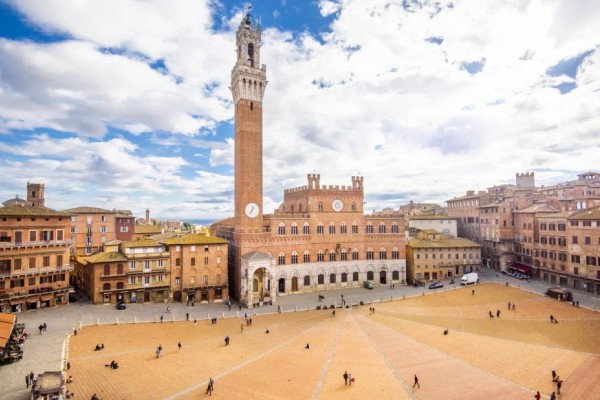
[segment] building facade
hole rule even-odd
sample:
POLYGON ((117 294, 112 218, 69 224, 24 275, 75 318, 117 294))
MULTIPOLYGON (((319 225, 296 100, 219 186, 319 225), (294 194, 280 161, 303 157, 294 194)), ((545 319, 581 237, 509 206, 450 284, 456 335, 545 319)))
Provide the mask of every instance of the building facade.
POLYGON ((481 267, 481 245, 470 240, 442 234, 434 230, 420 231, 416 238, 408 242, 406 246, 407 252, 407 276, 410 283, 421 283, 444 279, 449 279, 466 273, 479 271, 481 267))
POLYGON ((146 240, 123 242, 114 240, 105 244, 105 250, 89 256, 77 257, 75 267, 78 289, 89 297, 95 304, 124 302, 129 303, 161 303, 171 299, 171 288, 170 258, 165 246, 154 240, 146 240))
POLYGON ((232 72, 231 88, 235 106, 235 192, 234 217, 212 225, 211 234, 229 241, 229 279, 233 296, 249 307, 262 301, 276 301, 276 296, 292 293, 335 289, 362 285, 364 279, 380 284, 405 283, 406 263, 405 255, 404 216, 397 212, 364 215, 364 178, 358 176, 352 177, 351 186, 321 185, 319 174, 309 174, 306 186, 285 190, 283 203, 273 214, 265 214, 263 208, 262 181, 262 116, 264 91, 266 86, 266 67, 260 64, 261 29, 250 15, 246 15, 236 33, 237 61, 232 72))
POLYGON ((71 250, 74 255, 81 256, 89 255, 103 250, 105 243, 116 239, 116 223, 115 221, 116 211, 112 211, 94 207, 78 207, 65 210, 63 212, 71 214, 71 222, 69 236, 72 246, 71 250))
POLYGON ((45 206, 44 185, 27 183, 27 201, 17 198, 4 202, 5 206, 0 208, 0 308, 2 312, 17 312, 44 307, 67 304, 69 289, 69 273, 72 269, 69 263, 70 243, 67 237, 70 224, 70 214, 56 211, 45 206))
POLYGON ((441 233, 455 237, 458 237, 457 223, 456 219, 441 215, 421 215, 408 216, 408 227, 418 230, 435 230, 441 233))
POLYGON ((171 276, 171 289, 174 301, 190 304, 199 303, 218 303, 229 299, 228 276, 228 242, 222 239, 207 236, 200 234, 185 234, 171 237, 160 241, 165 245, 170 256, 171 276))
POLYGON ((115 213, 115 226, 116 240, 123 241, 129 241, 133 240, 135 229, 135 218, 130 210, 113 210, 115 213))

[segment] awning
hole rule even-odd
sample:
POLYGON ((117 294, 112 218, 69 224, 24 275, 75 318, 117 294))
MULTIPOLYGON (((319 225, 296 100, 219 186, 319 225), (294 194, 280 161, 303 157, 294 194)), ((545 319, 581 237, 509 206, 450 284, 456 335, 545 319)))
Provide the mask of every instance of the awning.
POLYGON ((49 293, 51 294, 42 294, 41 297, 41 301, 48 301, 52 300, 53 296, 53 294, 49 293))
POLYGON ((509 268, 515 270, 524 274, 529 274, 531 271, 531 266, 526 265, 518 263, 513 263, 513 265, 509 268))

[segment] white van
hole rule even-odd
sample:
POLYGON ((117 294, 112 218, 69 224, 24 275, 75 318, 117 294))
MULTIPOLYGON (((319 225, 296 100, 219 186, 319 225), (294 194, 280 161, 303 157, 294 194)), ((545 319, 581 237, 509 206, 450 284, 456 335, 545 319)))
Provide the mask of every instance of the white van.
POLYGON ((478 278, 478 274, 474 272, 470 273, 468 273, 462 276, 461 280, 461 284, 463 285, 467 285, 477 283, 479 279, 478 278))

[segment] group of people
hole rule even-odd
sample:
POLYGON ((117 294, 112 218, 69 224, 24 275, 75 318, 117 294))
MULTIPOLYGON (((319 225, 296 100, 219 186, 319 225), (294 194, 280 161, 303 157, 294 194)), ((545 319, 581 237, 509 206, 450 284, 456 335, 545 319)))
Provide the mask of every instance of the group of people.
POLYGON ((118 369, 119 367, 118 362, 117 364, 116 360, 112 360, 109 364, 105 364, 105 367, 110 367, 112 369, 118 369))
POLYGON ((509 301, 508 304, 508 310, 516 311, 515 310, 516 306, 515 303, 511 303, 511 301, 509 301))
POLYGON ((349 374, 346 370, 343 375, 344 380, 345 384, 346 385, 350 385, 350 387, 355 380, 354 376, 353 378, 350 372, 349 374))
POLYGON ((39 325, 38 330, 39 328, 40 335, 47 330, 47 325, 44 321, 44 323, 39 325))
POLYGON ((104 345, 103 343, 101 344, 97 344, 94 351, 99 351, 104 349, 104 345))

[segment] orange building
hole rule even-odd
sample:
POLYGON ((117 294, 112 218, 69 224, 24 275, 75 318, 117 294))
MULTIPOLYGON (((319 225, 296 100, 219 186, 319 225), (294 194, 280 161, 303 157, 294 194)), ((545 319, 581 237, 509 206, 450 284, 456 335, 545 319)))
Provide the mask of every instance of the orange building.
POLYGON ((309 174, 306 186, 285 190, 283 204, 272 214, 263 213, 262 158, 262 115, 264 91, 266 87, 266 67, 260 64, 261 29, 248 13, 236 33, 237 61, 231 73, 231 87, 235 108, 235 217, 211 225, 212 235, 229 240, 229 274, 231 286, 231 295, 250 307, 262 301, 276 301, 276 296, 291 293, 335 289, 362 285, 367 280, 380 284, 405 283, 405 217, 397 212, 365 215, 363 210, 364 198, 364 178, 358 176, 352 177, 351 185, 345 186, 321 185, 319 174, 309 174))
POLYGON ((172 237, 159 241, 165 245, 170 256, 171 288, 174 301, 190 303, 220 302, 229 299, 227 262, 228 258, 228 242, 222 239, 210 237, 199 234, 186 234, 172 237))
POLYGON ((4 202, 4 207, 0 207, 0 307, 3 312, 17 312, 37 308, 64 304, 68 304, 69 282, 68 276, 72 268, 69 264, 69 252, 70 244, 67 238, 70 214, 58 211, 45 207, 44 184, 27 183, 27 200, 16 198, 4 202))
POLYGON ((105 243, 116 239, 116 225, 115 221, 116 211, 112 211, 94 207, 78 207, 69 209, 62 211, 72 215, 69 236, 70 241, 73 246, 72 253, 78 256, 90 255, 103 249, 105 243))
POLYGON ((407 260, 408 268, 407 276, 409 283, 433 281, 460 276, 465 273, 479 271, 481 267, 481 245, 470 240, 462 238, 456 238, 450 235, 446 235, 434 230, 426 230, 418 233, 416 238, 409 241, 407 245, 407 260))
POLYGON ((154 240, 145 240, 124 242, 116 241, 106 242, 104 251, 85 257, 77 257, 75 268, 78 288, 90 298, 95 304, 125 302, 125 303, 162 302, 168 300, 170 296, 171 277, 169 255, 164 245, 154 240))

